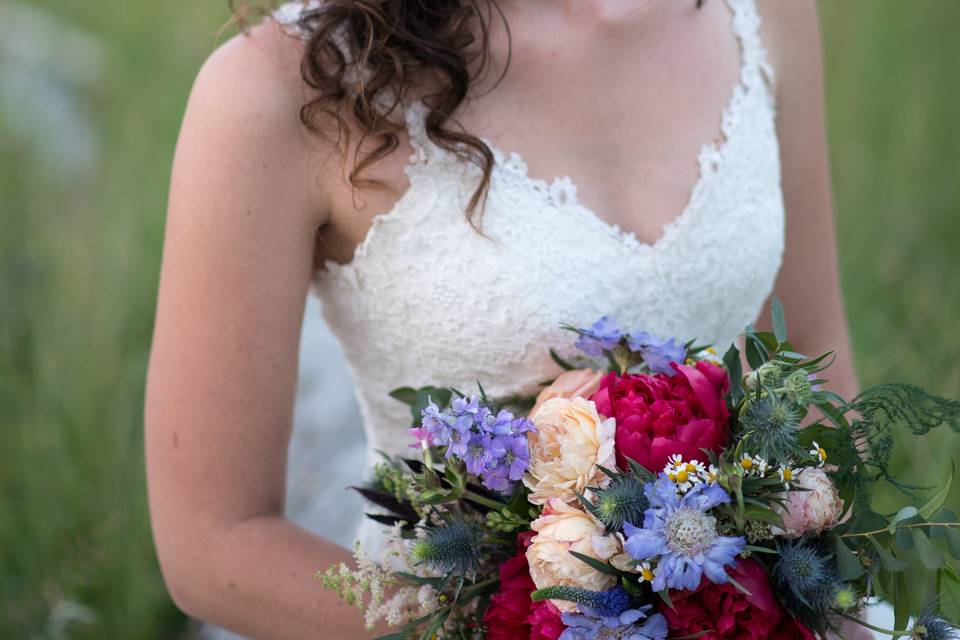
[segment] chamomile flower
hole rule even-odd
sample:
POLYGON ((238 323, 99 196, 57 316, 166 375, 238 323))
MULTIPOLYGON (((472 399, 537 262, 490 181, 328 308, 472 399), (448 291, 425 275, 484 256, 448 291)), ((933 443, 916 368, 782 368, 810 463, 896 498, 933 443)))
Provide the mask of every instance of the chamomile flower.
POLYGON ((778 471, 779 476, 784 485, 785 489, 789 490, 791 484, 796 479, 800 472, 800 470, 786 465, 781 464, 778 471))
POLYGON ((637 571, 639 575, 640 582, 652 582, 655 577, 655 572, 650 562, 642 562, 637 565, 637 571))
POLYGON ((704 361, 710 362, 717 365, 723 365, 723 361, 721 356, 718 353, 713 347, 709 347, 698 353, 699 358, 704 361))
POLYGON ((670 458, 663 471, 667 476, 671 480, 675 483, 678 490, 682 493, 686 493, 694 486, 702 481, 702 475, 704 472, 704 465, 697 460, 683 461, 682 457, 678 454, 674 454, 670 458))
POLYGON ((766 476, 769 467, 768 462, 763 458, 759 456, 754 457, 755 468, 756 474, 761 477, 766 476))
POLYGON ((813 441, 811 450, 809 452, 810 455, 816 457, 819 461, 818 467, 822 467, 824 465, 827 459, 827 453, 825 449, 819 446, 819 444, 815 441, 813 441))
POLYGON ((744 471, 744 475, 753 475, 763 477, 766 473, 769 465, 765 459, 760 456, 752 456, 748 453, 744 453, 739 463, 741 467, 744 471))
POLYGON ((717 483, 719 478, 719 469, 715 465, 711 464, 709 467, 700 471, 700 478, 706 483, 712 485, 717 483))

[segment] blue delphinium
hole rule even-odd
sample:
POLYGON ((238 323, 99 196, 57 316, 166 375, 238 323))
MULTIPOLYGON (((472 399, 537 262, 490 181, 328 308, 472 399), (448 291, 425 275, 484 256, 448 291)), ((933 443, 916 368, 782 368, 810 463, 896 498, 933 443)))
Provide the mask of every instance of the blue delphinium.
POLYGON ((639 528, 624 522, 624 532, 627 537, 624 548, 637 561, 658 559, 652 587, 656 592, 666 589, 696 589, 703 575, 716 584, 729 581, 724 566, 732 563, 745 545, 744 537, 719 536, 716 518, 707 512, 715 506, 730 502, 730 497, 719 485, 703 483, 697 485, 682 496, 677 494, 676 485, 664 473, 658 479, 647 484, 644 490, 651 506, 645 511, 643 527, 639 528))
POLYGON ((529 452, 526 434, 534 429, 533 423, 526 418, 516 417, 505 409, 495 413, 481 403, 477 396, 455 398, 448 409, 442 410, 432 400, 422 412, 422 427, 410 431, 421 441, 430 446, 446 447, 444 457, 463 459, 469 473, 480 477, 487 488, 507 493, 514 483, 521 478, 529 463, 529 452))
POLYGON ((686 350, 682 344, 678 344, 674 338, 661 338, 645 332, 628 333, 622 330, 616 322, 608 316, 602 316, 589 327, 577 329, 579 336, 575 346, 589 356, 599 357, 625 343, 630 352, 639 356, 652 372, 673 375, 674 371, 670 366, 671 362, 683 363, 686 357, 686 350))
POLYGON ((615 348, 626 335, 612 318, 606 316, 602 316, 588 328, 580 329, 580 335, 576 343, 576 347, 588 355, 597 357, 602 356, 604 350, 609 351, 615 348))
POLYGON ((628 337, 628 345, 631 351, 638 352, 643 360, 653 372, 671 375, 675 372, 670 366, 670 362, 683 363, 686 356, 686 351, 683 345, 677 344, 674 338, 660 338, 645 332, 631 333, 628 337))
POLYGON ((581 614, 562 613, 561 619, 566 628, 558 640, 664 640, 668 633, 668 627, 664 616, 658 613, 647 618, 647 611, 651 609, 650 605, 636 609, 628 609, 616 616, 601 617, 591 613, 581 614))

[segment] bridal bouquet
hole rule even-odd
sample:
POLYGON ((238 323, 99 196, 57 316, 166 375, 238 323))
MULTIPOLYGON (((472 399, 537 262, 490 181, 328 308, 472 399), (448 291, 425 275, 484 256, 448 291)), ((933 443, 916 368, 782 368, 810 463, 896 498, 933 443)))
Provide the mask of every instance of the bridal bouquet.
POLYGON ((746 372, 736 346, 721 358, 710 348, 623 330, 606 316, 587 328, 573 328, 584 362, 569 363, 550 351, 565 371, 535 398, 489 398, 481 385, 475 395, 445 388, 399 388, 390 395, 412 406, 414 457, 383 462, 362 494, 380 508, 368 516, 390 527, 384 554, 372 559, 358 546, 355 566, 337 565, 317 577, 364 613, 370 628, 381 622, 397 628, 391 639, 471 638, 540 640, 741 638, 786 640, 825 637, 849 618, 877 631, 924 640, 956 639, 960 614, 960 520, 946 505, 954 473, 937 489, 915 487, 893 476, 890 466, 895 431, 922 435, 943 424, 960 432, 960 403, 938 398, 909 385, 885 384, 866 390, 850 402, 821 387, 831 354, 808 357, 794 351, 788 339, 781 305, 773 301, 773 333, 747 328, 744 337, 746 372), (889 515, 875 511, 871 497, 878 480, 892 483, 914 502, 889 515), (895 608, 896 630, 880 630, 860 620, 864 606, 880 598, 890 601, 895 608), (936 586, 927 606, 916 602, 923 590, 908 591, 908 576, 936 586))

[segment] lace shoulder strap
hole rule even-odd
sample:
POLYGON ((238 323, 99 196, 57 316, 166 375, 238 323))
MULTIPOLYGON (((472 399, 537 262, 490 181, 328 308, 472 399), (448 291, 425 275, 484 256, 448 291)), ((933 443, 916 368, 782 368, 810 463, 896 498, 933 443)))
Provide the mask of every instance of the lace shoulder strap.
POLYGON ((755 0, 726 0, 733 16, 732 30, 741 45, 742 65, 742 82, 748 87, 762 80, 772 86, 775 80, 774 68, 769 64, 766 50, 763 43, 760 29, 762 22, 755 0))
POLYGON ((321 0, 292 0, 279 5, 270 15, 271 18, 288 32, 300 38, 306 38, 308 32, 302 22, 304 15, 321 7, 321 0))

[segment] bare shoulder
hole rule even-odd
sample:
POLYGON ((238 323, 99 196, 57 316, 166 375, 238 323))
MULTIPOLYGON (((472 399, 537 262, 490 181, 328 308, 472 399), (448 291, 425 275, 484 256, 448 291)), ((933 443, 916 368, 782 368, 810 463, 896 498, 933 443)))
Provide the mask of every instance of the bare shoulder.
POLYGON ((757 0, 758 9, 763 23, 762 32, 771 60, 778 76, 785 79, 813 71, 819 78, 819 67, 821 58, 820 41, 816 0, 757 0))
POLYGON ((315 188, 318 171, 329 156, 304 129, 299 117, 301 107, 309 98, 309 92, 300 75, 300 62, 303 52, 303 42, 286 33, 273 21, 267 20, 230 39, 214 51, 200 69, 192 89, 178 142, 174 174, 176 182, 179 166, 186 165, 189 171, 200 166, 232 176, 242 188, 280 190, 293 201, 299 196, 316 203, 323 193, 315 188))

